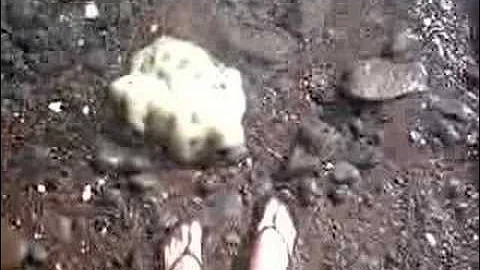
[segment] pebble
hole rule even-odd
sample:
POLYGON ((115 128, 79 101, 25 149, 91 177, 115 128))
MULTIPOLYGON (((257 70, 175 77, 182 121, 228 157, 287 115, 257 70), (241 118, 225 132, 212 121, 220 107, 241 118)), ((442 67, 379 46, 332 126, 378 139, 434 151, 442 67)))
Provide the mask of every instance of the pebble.
POLYGON ((428 242, 432 247, 436 246, 437 243, 435 237, 434 238, 433 234, 429 233, 425 233, 425 237, 428 242))
POLYGON ((99 12, 98 8, 95 3, 96 2, 90 1, 92 2, 87 2, 85 5, 85 10, 84 14, 85 18, 90 19, 94 19, 98 17, 99 16, 99 12))
POLYGON ((128 183, 131 189, 135 190, 133 191, 138 191, 143 192, 151 190, 159 186, 160 182, 160 180, 156 174, 152 173, 142 173, 134 175, 133 175, 127 178, 128 179, 128 183))
POLYGON ((52 102, 48 105, 48 109, 54 112, 58 113, 62 111, 62 109, 63 105, 61 101, 54 101, 56 102, 52 102))
POLYGON ((377 59, 363 60, 356 63, 349 74, 347 84, 343 88, 346 92, 346 94, 352 97, 369 101, 380 101, 394 99, 410 93, 421 92, 427 90, 427 81, 428 77, 424 66, 419 63, 395 63, 378 58, 377 59))
POLYGON ((90 107, 87 105, 85 105, 84 107, 83 105, 82 112, 85 116, 89 115, 90 111, 90 107))
POLYGON ((87 184, 84 188, 81 197, 83 202, 87 202, 90 201, 93 196, 92 189, 91 185, 87 184))
POLYGON ((335 183, 340 184, 344 184, 351 185, 360 181, 361 179, 361 175, 359 171, 355 166, 348 162, 344 161, 341 161, 336 163, 335 168, 333 174, 333 176, 335 183))
POLYGON ((475 112, 468 106, 464 103, 457 99, 451 98, 445 98, 433 97, 431 103, 431 107, 436 110, 440 112, 446 116, 452 117, 456 119, 461 121, 466 122, 477 117, 475 112))
POLYGON ((38 191, 41 195, 42 194, 46 193, 46 186, 42 184, 38 184, 37 187, 37 193, 38 191))
POLYGON ((155 33, 157 32, 159 28, 158 24, 152 24, 150 27, 150 31, 151 33, 155 33))

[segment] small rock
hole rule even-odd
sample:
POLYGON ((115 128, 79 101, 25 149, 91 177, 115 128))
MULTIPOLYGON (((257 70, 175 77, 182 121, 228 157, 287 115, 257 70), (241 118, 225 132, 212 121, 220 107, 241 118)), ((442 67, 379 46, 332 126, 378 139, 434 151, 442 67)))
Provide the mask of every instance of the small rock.
POLYGON ((360 99, 371 101, 378 101, 394 99, 410 93, 419 92, 427 90, 427 74, 425 68, 419 63, 394 63, 378 58, 379 59, 363 60, 356 63, 348 75, 348 80, 346 84, 343 88, 349 96, 360 99))
POLYGON ((84 188, 82 194, 82 200, 83 202, 87 202, 90 201, 93 196, 92 189, 91 185, 87 184, 84 188))
POLYGON ((43 184, 38 184, 37 187, 37 192, 41 194, 47 193, 46 192, 46 186, 43 184))
POLYGON ((334 204, 340 204, 346 201, 346 200, 351 193, 348 185, 342 184, 343 185, 338 185, 338 186, 332 189, 330 196, 334 204))
POLYGON ((85 5, 85 10, 84 14, 85 18, 90 19, 94 19, 98 17, 99 16, 99 12, 98 8, 95 3, 96 2, 90 1, 92 2, 87 2, 85 5))
POLYGON ((433 234, 429 233, 425 233, 425 237, 428 242, 432 247, 436 246, 437 243, 435 237, 434 238, 433 234))
POLYGON ((61 101, 54 101, 56 102, 52 102, 48 105, 48 109, 54 112, 58 113, 62 111, 63 105, 61 101))
POLYGON ((340 184, 344 184, 351 185, 360 181, 361 179, 361 175, 358 169, 354 166, 348 162, 344 161, 340 161, 335 165, 335 169, 333 175, 333 176, 335 183, 340 184))
POLYGON ((127 178, 128 179, 128 183, 131 189, 135 191, 143 192, 151 190, 159 186, 160 182, 160 180, 156 174, 152 173, 142 173, 134 175, 133 175, 127 178))
POLYGON ((431 103, 431 107, 436 110, 449 117, 453 117, 454 119, 466 122, 477 117, 474 111, 468 106, 459 100, 452 98, 443 98, 433 97, 431 103))

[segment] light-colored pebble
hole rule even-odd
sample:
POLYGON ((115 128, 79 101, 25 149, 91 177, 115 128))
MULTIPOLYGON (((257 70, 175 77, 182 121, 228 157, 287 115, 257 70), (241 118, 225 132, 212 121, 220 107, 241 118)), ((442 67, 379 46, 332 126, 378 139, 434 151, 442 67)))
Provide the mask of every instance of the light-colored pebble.
POLYGON ((99 15, 99 11, 97 6, 96 6, 95 2, 91 1, 91 2, 86 3, 85 8, 85 12, 84 14, 85 18, 90 19, 94 19, 98 17, 99 15))
POLYGON ((434 236, 432 235, 434 234, 429 233, 425 233, 425 237, 430 245, 433 247, 436 246, 437 242, 434 236))
POLYGON ((51 102, 48 106, 48 109, 54 112, 58 113, 62 111, 62 102, 60 101, 53 101, 55 102, 51 102))
POLYGON ((83 202, 87 202, 91 200, 92 196, 93 196, 92 189, 91 185, 86 185, 83 190, 82 195, 82 200, 83 202))

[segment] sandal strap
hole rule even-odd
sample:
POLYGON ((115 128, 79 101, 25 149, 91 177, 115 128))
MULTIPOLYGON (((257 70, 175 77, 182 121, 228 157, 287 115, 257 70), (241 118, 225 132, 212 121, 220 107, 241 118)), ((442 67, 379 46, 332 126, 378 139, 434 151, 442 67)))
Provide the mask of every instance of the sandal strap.
POLYGON ((195 260, 200 268, 203 269, 203 264, 200 259, 197 255, 193 254, 189 247, 190 247, 191 241, 192 241, 192 237, 190 233, 188 235, 188 239, 187 244, 182 252, 174 261, 171 265, 168 270, 173 270, 180 262, 184 257, 189 256, 195 260))
POLYGON ((195 254, 191 253, 191 251, 187 248, 172 264, 169 269, 169 270, 173 270, 179 264, 181 260, 182 259, 188 256, 194 259, 197 263, 201 270, 202 268, 203 270, 203 265, 199 258, 195 254))

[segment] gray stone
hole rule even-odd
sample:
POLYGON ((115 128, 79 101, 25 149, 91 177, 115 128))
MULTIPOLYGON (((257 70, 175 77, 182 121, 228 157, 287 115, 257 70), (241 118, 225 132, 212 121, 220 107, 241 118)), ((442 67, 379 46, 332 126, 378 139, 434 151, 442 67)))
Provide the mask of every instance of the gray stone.
POLYGON ((441 98, 434 96, 431 101, 431 107, 445 115, 445 116, 454 118, 454 119, 466 122, 473 119, 477 116, 475 112, 468 106, 464 103, 457 99, 451 98, 441 98))
POLYGON ((130 188, 136 191, 144 192, 147 191, 154 189, 160 186, 160 180, 156 174, 152 173, 141 173, 139 174, 133 175, 127 178, 128 183, 130 188))
POLYGON ((344 184, 351 185, 361 180, 361 175, 358 169, 350 163, 345 161, 339 161, 335 166, 335 168, 333 174, 333 180, 338 184, 344 184))
POLYGON ((411 93, 420 92, 427 90, 427 73, 424 67, 419 63, 395 63, 378 58, 367 60, 361 60, 355 63, 349 74, 347 81, 343 88, 347 95, 356 98, 371 101, 378 101, 394 99, 411 93))

